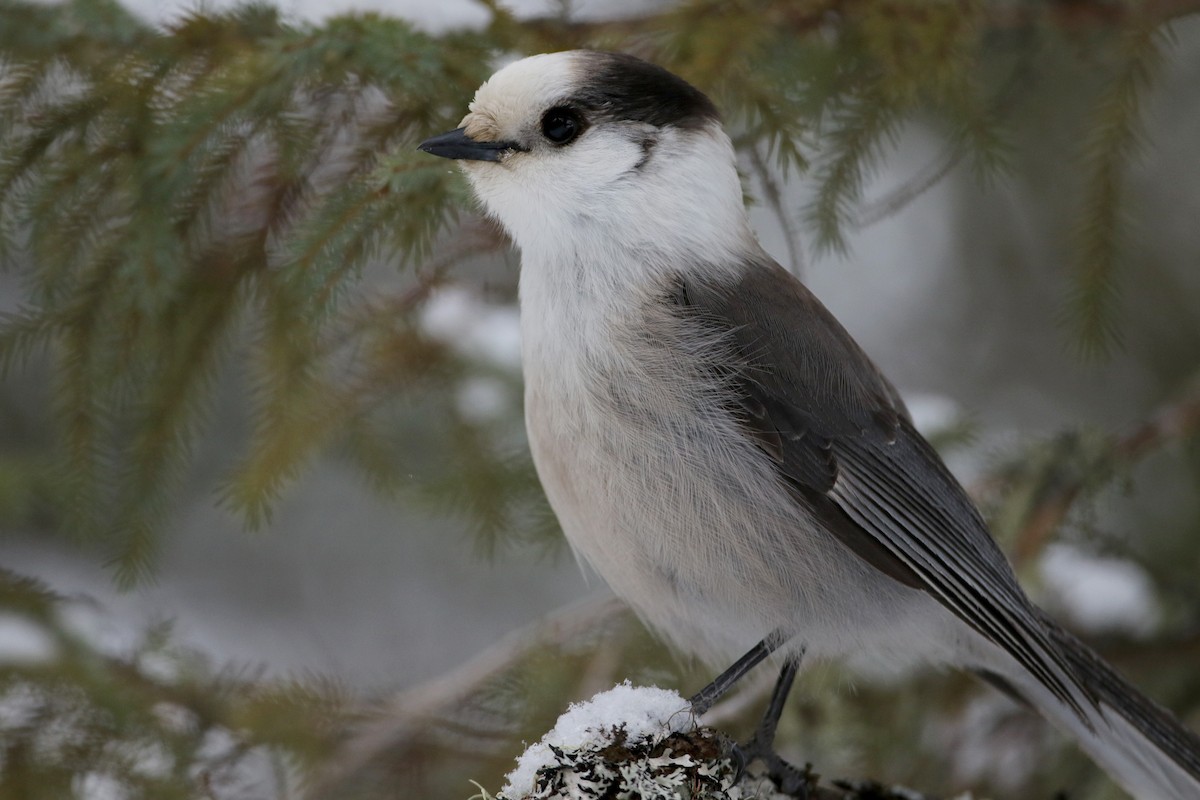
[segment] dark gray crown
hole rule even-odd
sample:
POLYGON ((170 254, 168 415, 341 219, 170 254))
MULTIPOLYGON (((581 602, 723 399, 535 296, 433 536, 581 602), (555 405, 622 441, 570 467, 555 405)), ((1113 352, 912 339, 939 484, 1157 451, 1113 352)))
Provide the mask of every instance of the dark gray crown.
POLYGON ((586 109, 614 120, 627 120, 643 122, 659 127, 672 126, 687 129, 699 128, 720 118, 716 107, 706 95, 679 77, 661 67, 630 55, 610 52, 585 51, 581 53, 582 77, 580 92, 570 100, 586 109))

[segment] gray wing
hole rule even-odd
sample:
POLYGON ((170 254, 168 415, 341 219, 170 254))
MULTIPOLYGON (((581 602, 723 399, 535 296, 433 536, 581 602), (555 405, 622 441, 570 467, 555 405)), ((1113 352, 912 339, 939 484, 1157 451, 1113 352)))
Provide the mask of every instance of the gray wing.
POLYGON ((981 634, 1005 650, 1083 717, 1081 704, 1094 702, 1052 642, 975 507, 928 443, 914 429, 898 394, 829 312, 800 282, 772 261, 749 264, 740 279, 731 283, 700 281, 691 276, 679 279, 669 299, 689 322, 722 332, 727 350, 713 354, 710 367, 730 389, 729 408, 746 432, 771 458, 794 499, 819 517, 833 536, 891 578, 926 591, 981 634))

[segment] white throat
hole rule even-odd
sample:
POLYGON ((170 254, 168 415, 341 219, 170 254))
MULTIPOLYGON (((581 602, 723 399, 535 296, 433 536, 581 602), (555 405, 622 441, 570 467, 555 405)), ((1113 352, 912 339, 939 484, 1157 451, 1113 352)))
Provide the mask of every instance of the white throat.
POLYGON ((745 213, 731 142, 717 123, 697 131, 661 130, 643 164, 635 163, 646 155, 618 139, 611 147, 594 151, 587 160, 574 159, 539 165, 528 165, 517 175, 502 165, 489 165, 468 172, 475 189, 492 215, 499 219, 522 252, 521 296, 526 314, 544 303, 621 302, 621 297, 661 284, 664 277, 704 266, 704 273, 711 276, 714 265, 727 265, 731 270, 759 248, 745 213))

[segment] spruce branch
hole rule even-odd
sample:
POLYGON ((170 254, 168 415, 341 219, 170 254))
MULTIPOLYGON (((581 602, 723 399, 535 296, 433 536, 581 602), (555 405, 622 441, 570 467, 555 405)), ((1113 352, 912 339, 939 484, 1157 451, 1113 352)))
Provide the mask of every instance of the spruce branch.
MULTIPOLYGON (((1027 32, 1049 27, 1074 33, 1121 27, 1134 20, 1143 20, 1159 25, 1200 12, 1200 0, 1145 0, 1135 3, 1114 3, 1107 0, 1072 0, 1059 3, 1014 3, 976 2, 971 4, 976 11, 981 34, 1027 32)), ((748 10, 741 5, 715 0, 688 0, 662 12, 609 19, 582 18, 545 15, 522 21, 519 30, 508 14, 508 23, 501 32, 513 37, 530 37, 543 42, 561 41, 565 36, 578 43, 608 39, 622 40, 645 35, 648 31, 677 30, 679 25, 711 24, 728 27, 728 19, 748 16, 748 10)), ((765 21, 765 26, 779 30, 794 38, 813 33, 824 25, 854 18, 864 5, 860 0, 807 0, 803 2, 773 1, 754 5, 754 16, 765 21)), ((911 18, 925 18, 930 12, 929 4, 886 1, 877 4, 901 24, 911 18)), ((496 3, 484 2, 485 7, 496 8, 496 3)))
POLYGON ((174 643, 169 624, 149 629, 129 652, 109 653, 65 621, 82 601, 61 597, 37 581, 0 570, 0 607, 33 625, 53 657, 17 664, 8 661, 0 672, 0 697, 7 713, 0 717, 0 750, 5 758, 0 783, 6 797, 54 800, 88 787, 88 776, 105 775, 114 790, 136 797, 173 798, 195 797, 207 787, 225 787, 254 773, 257 759, 284 756, 293 771, 277 789, 281 794, 330 754, 339 730, 353 721, 346 691, 331 680, 317 678, 269 680, 246 670, 213 671, 200 659, 174 643))
POLYGON ((167 524, 171 493, 181 485, 197 431, 205 424, 222 353, 231 336, 238 309, 239 280, 211 280, 206 276, 200 279, 206 284, 185 305, 167 314, 174 322, 155 358, 154 370, 160 375, 159 390, 146 392, 132 410, 134 435, 123 472, 117 479, 121 494, 117 501, 111 532, 105 537, 112 549, 110 560, 119 585, 128 587, 149 577, 156 556, 162 527, 167 524))
POLYGON ((1086 357, 1102 357, 1121 342, 1114 312, 1118 297, 1119 266, 1123 259, 1122 240, 1127 227, 1122 207, 1122 178, 1128 164, 1140 147, 1142 97, 1161 61, 1161 31, 1148 21, 1138 21, 1121 35, 1117 71, 1097 102, 1084 148, 1085 169, 1087 173, 1083 207, 1080 212, 1077 232, 1078 244, 1074 273, 1074 285, 1065 312, 1079 353, 1086 357))
POLYGON ((962 149, 948 148, 935 159, 923 167, 911 178, 905 181, 893 190, 881 196, 873 198, 860 204, 853 218, 853 228, 863 229, 894 216, 938 184, 960 164, 966 154, 962 149))
MULTIPOLYGON (((1089 467, 1069 474, 1053 471, 1043 476, 1041 486, 1034 488, 1035 501, 1007 524, 1013 530, 1004 533, 1005 540, 1011 542, 1010 551, 1014 564, 1020 567, 1029 563, 1040 554, 1076 504, 1095 483, 1095 474, 1099 472, 1106 476, 1127 469, 1162 448, 1190 440, 1200 435, 1200 386, 1194 385, 1181 396, 1158 406, 1148 417, 1125 434, 1111 437, 1089 459, 1089 467)), ((989 480, 981 481, 976 494, 995 491, 998 475, 989 480)))
MULTIPOLYGON (((628 623, 626 606, 614 598, 592 598, 569 605, 509 634, 459 667, 441 676, 395 694, 378 704, 361 710, 369 721, 345 741, 336 757, 330 761, 315 785, 315 796, 322 796, 359 773, 377 759, 394 757, 418 746, 431 727, 448 725, 466 730, 478 728, 497 712, 488 710, 487 693, 494 690, 496 684, 548 646, 557 650, 587 650, 620 626, 628 623)), ((599 676, 589 675, 594 682, 580 689, 595 692, 617 680, 613 675, 599 676)))
POLYGON ((821 161, 816 168, 817 195, 804 211, 805 217, 815 234, 814 245, 817 251, 845 252, 847 247, 843 231, 846 221, 853 214, 870 171, 875 167, 884 147, 895 143, 901 120, 899 113, 883 96, 854 97, 836 111, 835 129, 826 137, 826 147, 821 161))
POLYGON ((154 40, 149 26, 114 0, 71 0, 53 5, 19 0, 3 0, 0 4, 0 51, 13 54, 19 60, 40 61, 62 59, 75 68, 84 69, 110 63, 154 40))
POLYGON ((458 110, 446 92, 456 84, 464 95, 483 79, 487 50, 476 37, 455 34, 436 40, 397 20, 352 16, 332 18, 321 28, 285 25, 271 8, 251 6, 216 15, 191 14, 163 30, 126 26, 112 8, 90 0, 77 0, 59 19, 18 3, 0 6, 0 20, 43 28, 43 41, 7 42, 0 82, 0 222, 6 263, 27 254, 28 303, 0 329, 0 359, 10 369, 44 346, 54 359, 69 526, 77 535, 102 540, 123 583, 145 577, 201 432, 208 424, 206 398, 236 352, 258 347, 261 358, 250 361, 259 410, 250 455, 262 468, 242 472, 254 478, 238 495, 252 522, 263 520, 277 492, 363 409, 347 405, 365 398, 339 393, 325 376, 340 368, 320 342, 367 264, 414 265, 428 256, 432 239, 451 223, 462 194, 460 184, 410 150, 419 137, 450 122, 458 110), (92 51, 74 47, 85 19, 97 24, 92 51), (255 318, 271 322, 239 331, 236 321, 255 318), (115 52, 133 37, 140 47, 115 52))

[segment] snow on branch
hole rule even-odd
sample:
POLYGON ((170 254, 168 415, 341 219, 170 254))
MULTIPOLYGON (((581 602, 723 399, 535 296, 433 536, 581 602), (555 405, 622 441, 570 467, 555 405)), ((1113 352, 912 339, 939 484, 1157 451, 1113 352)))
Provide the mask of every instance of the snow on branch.
MULTIPOLYGON (((742 770, 734 743, 713 728, 699 726, 687 700, 675 692, 654 687, 636 687, 625 681, 585 702, 573 704, 542 739, 525 750, 496 800, 608 800, 612 798, 638 798, 642 800, 779 800, 797 795, 784 795, 752 765, 742 770)), ((824 781, 807 766, 807 792, 801 796, 816 800, 925 800, 926 795, 898 787, 886 787, 874 782, 824 781)))

